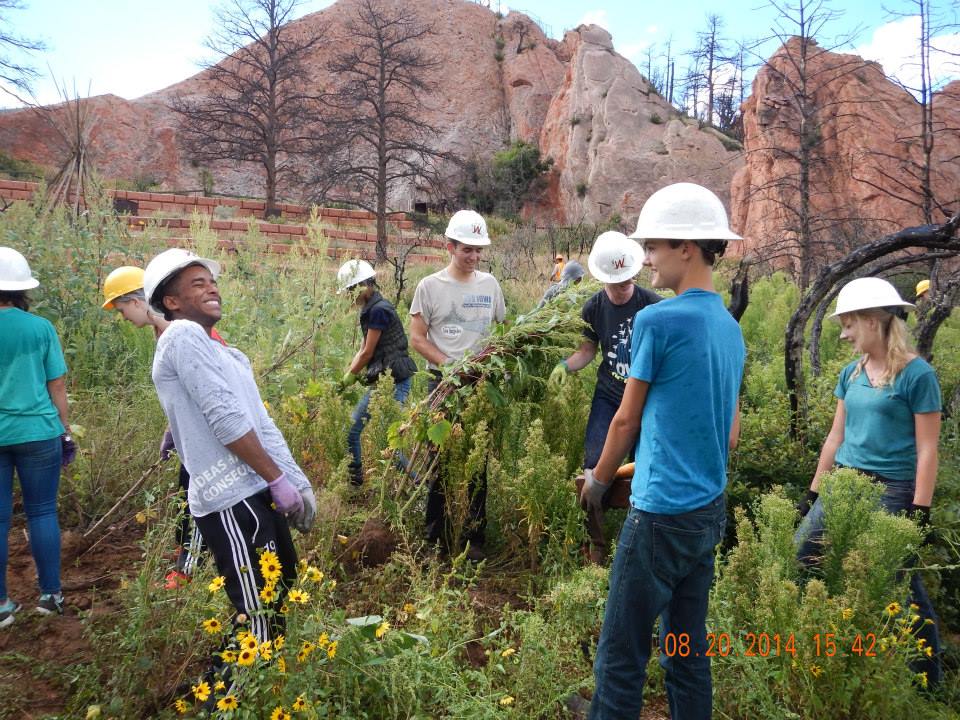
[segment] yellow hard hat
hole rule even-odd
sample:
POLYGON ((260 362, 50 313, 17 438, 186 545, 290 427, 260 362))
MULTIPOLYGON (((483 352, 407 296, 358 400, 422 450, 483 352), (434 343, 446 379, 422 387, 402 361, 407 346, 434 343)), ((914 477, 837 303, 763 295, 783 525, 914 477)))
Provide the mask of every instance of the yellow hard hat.
POLYGON ((930 287, 930 279, 925 279, 918 282, 916 286, 915 292, 917 299, 929 291, 930 287))
POLYGON ((138 267, 130 266, 122 266, 112 271, 105 280, 103 290, 105 301, 101 306, 105 309, 110 310, 114 309, 114 300, 117 298, 144 287, 144 270, 138 267))

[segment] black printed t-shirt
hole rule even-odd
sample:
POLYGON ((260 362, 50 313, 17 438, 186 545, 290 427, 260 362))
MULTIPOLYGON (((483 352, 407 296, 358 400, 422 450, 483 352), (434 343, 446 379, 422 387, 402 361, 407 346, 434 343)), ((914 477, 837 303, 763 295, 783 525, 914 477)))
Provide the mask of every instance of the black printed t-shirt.
POLYGON ((623 305, 613 305, 603 288, 595 294, 584 304, 580 317, 589 325, 584 331, 585 338, 599 346, 601 357, 595 392, 603 395, 618 405, 622 398, 631 362, 631 335, 633 319, 636 313, 643 308, 660 300, 660 296, 635 284, 633 296, 623 305))

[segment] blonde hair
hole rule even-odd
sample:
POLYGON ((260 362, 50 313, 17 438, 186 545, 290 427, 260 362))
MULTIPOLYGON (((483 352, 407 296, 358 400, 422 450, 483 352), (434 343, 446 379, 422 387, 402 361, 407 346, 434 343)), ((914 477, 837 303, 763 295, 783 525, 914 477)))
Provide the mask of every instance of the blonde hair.
MULTIPOLYGON (((904 320, 882 308, 872 308, 844 314, 842 317, 853 317, 858 323, 872 318, 878 321, 886 350, 886 366, 884 372, 877 381, 877 386, 884 386, 891 385, 915 354, 915 349, 909 335, 908 329, 904 320)), ((864 355, 857 364, 850 379, 856 378, 864 367, 868 357, 864 355)))

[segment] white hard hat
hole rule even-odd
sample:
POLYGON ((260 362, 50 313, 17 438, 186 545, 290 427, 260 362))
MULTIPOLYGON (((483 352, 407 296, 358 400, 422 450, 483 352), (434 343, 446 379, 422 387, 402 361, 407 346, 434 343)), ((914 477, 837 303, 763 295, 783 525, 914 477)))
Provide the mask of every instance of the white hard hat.
POLYGON ((12 248, 6 247, 0 247, 0 291, 23 291, 39 287, 39 281, 33 277, 27 260, 22 254, 12 248))
POLYGON ((691 183, 677 183, 666 186, 655 192, 645 203, 640 213, 636 230, 630 237, 637 239, 658 239, 699 241, 716 240, 738 240, 743 239, 729 229, 727 214, 721 200, 707 188, 691 183))
POLYGON ((376 271, 369 262, 361 259, 352 259, 344 263, 339 269, 337 274, 338 294, 343 292, 360 283, 376 276, 376 271))
POLYGON ((588 258, 588 267, 593 277, 604 283, 618 283, 628 280, 636 275, 641 269, 645 254, 641 246, 633 240, 616 231, 606 231, 596 238, 588 258))
POLYGON ((837 297, 837 305, 836 310, 830 317, 836 317, 843 314, 867 309, 901 307, 909 309, 916 308, 914 304, 904 301, 891 283, 881 278, 867 277, 852 280, 841 289, 837 297))
POLYGON ((213 260, 201 257, 190 251, 178 248, 172 248, 161 253, 154 257, 145 268, 144 277, 144 292, 147 303, 159 312, 163 312, 163 308, 159 298, 154 298, 155 292, 163 282, 181 270, 191 265, 198 264, 206 267, 215 279, 219 276, 221 269, 220 264, 213 260))
POLYGON ((490 246, 490 241, 485 220, 479 213, 471 210, 459 210, 451 218, 444 234, 449 239, 473 246, 490 246))

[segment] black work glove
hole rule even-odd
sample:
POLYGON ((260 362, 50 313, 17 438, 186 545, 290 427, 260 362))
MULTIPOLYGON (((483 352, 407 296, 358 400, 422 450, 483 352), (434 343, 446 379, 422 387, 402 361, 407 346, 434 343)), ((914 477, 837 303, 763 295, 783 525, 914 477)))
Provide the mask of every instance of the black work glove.
POLYGON ((808 489, 803 499, 798 504, 796 508, 801 518, 806 516, 819 496, 818 492, 808 489))
POLYGON ((911 503, 907 511, 909 517, 917 523, 924 534, 922 545, 928 545, 933 543, 933 530, 930 517, 931 509, 929 506, 924 506, 911 503))
POLYGON ((77 452, 77 445, 69 433, 65 433, 61 436, 62 456, 62 466, 65 467, 71 464, 75 459, 77 452))

